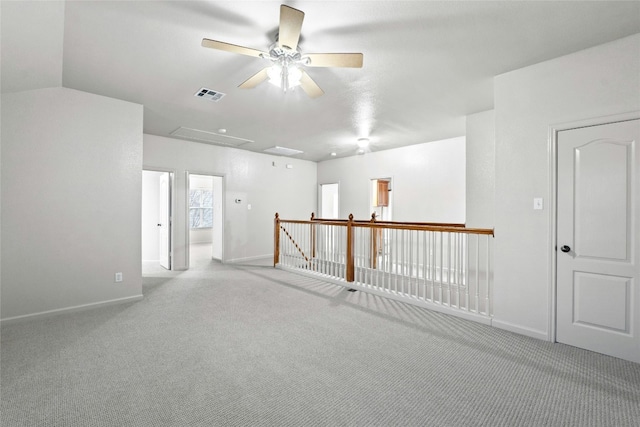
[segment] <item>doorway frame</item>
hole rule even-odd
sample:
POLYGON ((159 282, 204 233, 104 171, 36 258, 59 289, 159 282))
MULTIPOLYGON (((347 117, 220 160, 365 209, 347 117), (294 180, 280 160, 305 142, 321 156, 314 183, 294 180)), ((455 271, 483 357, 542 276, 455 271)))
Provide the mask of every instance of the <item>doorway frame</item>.
POLYGON ((225 223, 226 201, 226 174, 215 173, 196 170, 185 170, 185 221, 185 264, 187 271, 190 267, 190 241, 189 206, 190 175, 198 175, 222 178, 222 183, 221 206, 222 218, 221 233, 222 237, 221 248, 221 258, 220 262, 224 264, 226 262, 225 243, 225 223))
MULTIPOLYGON (((389 182, 391 187, 389 191, 391 193, 389 196, 389 202, 391 213, 391 220, 393 220, 394 214, 394 194, 393 190, 395 187, 395 177, 392 175, 380 176, 369 178, 368 185, 368 197, 369 209, 373 207, 372 186, 372 181, 376 181, 380 180, 389 182)), ((372 212, 368 212, 368 216, 367 219, 371 219, 372 212)), ((379 219, 382 220, 382 218, 379 219)))
POLYGON ((339 180, 334 182, 326 182, 318 183, 317 198, 318 198, 317 203, 317 208, 318 218, 323 219, 321 215, 323 207, 322 206, 322 185, 338 185, 338 218, 340 217, 341 197, 341 192, 340 190, 341 184, 339 180))
POLYGON ((557 196, 558 174, 558 133, 562 131, 603 125, 640 119, 640 111, 629 112, 553 124, 549 126, 548 135, 549 170, 550 172, 549 187, 549 238, 550 246, 549 250, 550 264, 548 281, 549 283, 548 291, 549 309, 548 336, 550 342, 557 342, 556 336, 557 318, 557 207, 558 203, 557 196))
POLYGON ((159 172, 169 173, 170 195, 170 211, 169 238, 170 242, 169 257, 170 257, 169 264, 169 271, 174 271, 174 254, 175 236, 174 223, 176 208, 176 200, 175 183, 177 171, 176 169, 146 165, 143 164, 142 171, 159 172))

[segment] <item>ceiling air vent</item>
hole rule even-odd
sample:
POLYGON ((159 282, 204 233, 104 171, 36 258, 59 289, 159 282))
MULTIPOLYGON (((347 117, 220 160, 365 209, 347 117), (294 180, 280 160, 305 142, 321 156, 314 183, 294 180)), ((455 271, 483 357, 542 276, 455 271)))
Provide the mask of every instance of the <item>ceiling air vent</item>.
POLYGON ((207 88, 201 88, 199 91, 194 94, 194 96, 209 100, 210 101, 214 102, 218 102, 221 98, 225 96, 225 94, 220 92, 215 91, 207 88))
POLYGON ((252 140, 226 135, 223 135, 218 133, 205 131, 183 127, 181 127, 170 133, 171 135, 180 138, 211 144, 229 146, 238 147, 247 143, 255 142, 252 140))
POLYGON ((292 156, 294 155, 303 153, 303 151, 277 146, 275 146, 264 150, 264 152, 277 155, 288 156, 292 156))

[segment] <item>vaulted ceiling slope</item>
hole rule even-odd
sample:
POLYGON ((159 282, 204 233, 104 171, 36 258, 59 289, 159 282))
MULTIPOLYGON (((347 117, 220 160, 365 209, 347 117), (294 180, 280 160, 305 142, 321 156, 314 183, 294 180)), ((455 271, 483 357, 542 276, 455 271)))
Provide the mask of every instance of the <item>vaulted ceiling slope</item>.
POLYGON ((493 76, 640 32, 640 1, 530 1, 462 2, 452 1, 168 1, 56 1, 50 2, 1 2, 2 92, 7 92, 58 85, 145 105, 144 132, 168 137, 180 127, 214 133, 214 139, 257 152, 276 145, 304 151, 295 157, 314 161, 356 154, 356 139, 367 136, 374 151, 464 135, 465 115, 493 108, 493 76), (265 60, 201 47, 203 37, 266 51, 277 34, 281 2, 305 12, 300 49, 307 53, 340 52, 363 52, 364 68, 313 68, 306 70, 326 93, 313 100, 298 89, 284 93, 273 85, 262 84, 252 89, 239 89, 238 85, 265 66, 265 60), (217 103, 193 96, 204 87, 226 94, 217 103))

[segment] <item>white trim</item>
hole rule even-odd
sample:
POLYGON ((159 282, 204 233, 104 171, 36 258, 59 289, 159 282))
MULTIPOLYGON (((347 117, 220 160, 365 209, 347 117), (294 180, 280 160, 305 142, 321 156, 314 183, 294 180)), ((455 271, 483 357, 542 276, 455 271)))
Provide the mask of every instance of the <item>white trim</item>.
POLYGON ((585 119, 566 122, 556 123, 551 125, 550 128, 560 131, 568 130, 586 127, 596 126, 613 123, 622 122, 640 119, 640 111, 632 111, 613 115, 593 117, 585 119))
POLYGON ((548 146, 549 160, 549 195, 548 199, 549 213, 549 230, 550 260, 548 272, 548 282, 550 285, 548 288, 548 312, 547 339, 552 342, 555 342, 556 320, 556 266, 557 230, 556 231, 557 222, 557 129, 550 126, 549 131, 548 146))
POLYGON ((548 296, 549 300, 549 318, 547 334, 547 339, 552 342, 556 342, 557 310, 557 302, 556 298, 557 290, 557 191, 557 153, 558 133, 561 131, 627 121, 640 119, 640 111, 632 111, 619 114, 596 117, 568 122, 553 124, 549 126, 548 147, 550 174, 549 187, 550 200, 549 219, 550 223, 549 232, 550 251, 549 286, 548 296))
POLYGON ((177 169, 162 167, 143 165, 142 170, 144 171, 148 171, 163 172, 176 173, 177 169))
POLYGON ((260 260, 265 259, 269 259, 269 258, 273 259, 274 254, 264 254, 266 255, 261 255, 249 257, 230 259, 225 261, 225 263, 240 263, 244 262, 260 260))
POLYGON ((221 228, 222 242, 222 259, 218 260, 223 263, 231 261, 225 260, 226 253, 225 248, 225 244, 226 238, 225 234, 226 192, 226 174, 222 173, 208 172, 201 171, 185 170, 185 244, 185 267, 178 270, 185 271, 190 268, 190 230, 189 211, 190 175, 199 175, 213 177, 222 179, 221 209, 222 215, 222 224, 221 228))
POLYGON ((534 338, 546 341, 549 341, 549 337, 545 332, 518 325, 508 322, 501 321, 494 318, 492 322, 492 326, 501 329, 534 338))
POLYGON ((143 294, 133 296, 115 299, 80 305, 34 313, 30 314, 11 317, 10 318, 0 319, 2 325, 20 322, 26 320, 46 318, 54 316, 59 314, 77 312, 107 306, 143 300, 143 294))
POLYGON ((367 293, 377 295, 385 298, 395 300, 404 303, 417 306, 438 312, 491 326, 492 324, 492 318, 487 316, 477 314, 463 311, 436 304, 425 302, 418 300, 413 300, 382 291, 361 286, 353 282, 347 282, 343 280, 321 276, 317 273, 313 273, 302 270, 291 268, 278 264, 276 268, 289 272, 317 279, 326 282, 352 289, 356 289, 367 293))

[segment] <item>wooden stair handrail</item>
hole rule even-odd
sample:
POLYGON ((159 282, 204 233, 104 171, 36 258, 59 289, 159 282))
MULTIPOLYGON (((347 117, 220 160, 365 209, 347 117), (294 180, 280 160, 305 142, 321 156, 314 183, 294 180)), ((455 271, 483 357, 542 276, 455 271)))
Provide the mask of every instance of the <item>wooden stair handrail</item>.
POLYGON ((416 230, 417 231, 435 231, 453 233, 455 233, 489 235, 494 236, 494 229, 487 229, 459 227, 445 226, 429 226, 407 225, 406 226, 399 224, 361 223, 352 224, 356 227, 370 228, 391 229, 416 230))
MULTIPOLYGON (((463 223, 447 223, 425 222, 410 222, 388 221, 380 221, 376 220, 375 223, 378 224, 395 224, 418 225, 439 226, 463 228, 467 225, 463 223)), ((316 223, 326 223, 333 222, 337 223, 346 224, 349 220, 335 219, 328 219, 314 218, 310 221, 298 220, 289 220, 286 222, 296 222, 307 223, 311 222, 316 223)), ((369 220, 354 220, 353 223, 369 223, 369 220)))
MULTIPOLYGON (((489 235, 494 236, 494 229, 470 228, 453 224, 439 225, 431 225, 432 223, 416 223, 388 222, 373 222, 358 220, 351 221, 352 226, 357 227, 389 229, 399 229, 423 231, 434 231, 455 233, 474 234, 489 235)), ((337 220, 327 220, 315 219, 313 220, 279 220, 282 222, 297 224, 318 224, 346 226, 349 221, 337 220)))

